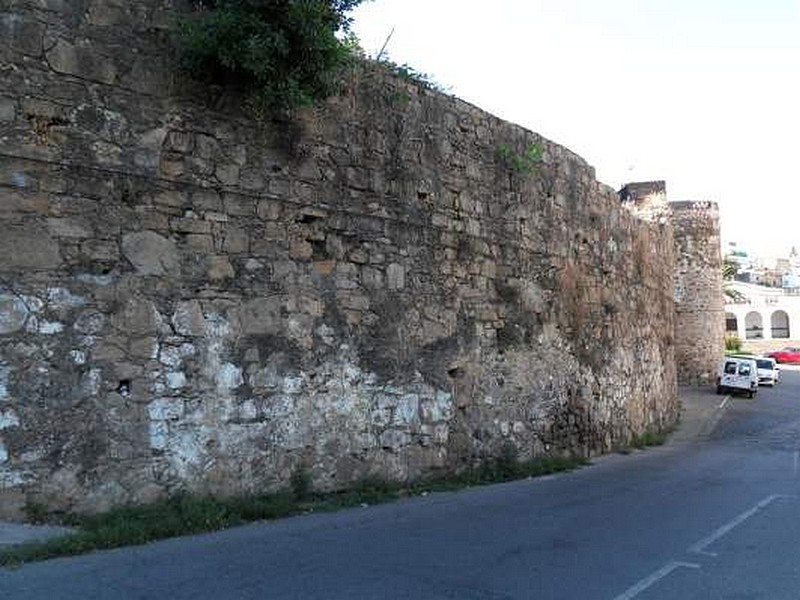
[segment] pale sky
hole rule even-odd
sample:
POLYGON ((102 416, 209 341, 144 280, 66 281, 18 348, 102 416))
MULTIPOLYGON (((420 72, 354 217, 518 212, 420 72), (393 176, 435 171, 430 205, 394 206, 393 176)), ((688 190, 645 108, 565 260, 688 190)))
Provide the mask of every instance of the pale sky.
POLYGON ((595 167, 599 180, 618 189, 624 182, 666 179, 669 200, 714 200, 721 206, 723 239, 737 241, 760 254, 787 254, 792 245, 800 246, 800 0, 492 0, 371 0, 354 11, 354 28, 365 50, 374 57, 394 27, 387 49, 390 59, 429 74, 452 93, 500 117, 519 124, 573 150, 595 167))

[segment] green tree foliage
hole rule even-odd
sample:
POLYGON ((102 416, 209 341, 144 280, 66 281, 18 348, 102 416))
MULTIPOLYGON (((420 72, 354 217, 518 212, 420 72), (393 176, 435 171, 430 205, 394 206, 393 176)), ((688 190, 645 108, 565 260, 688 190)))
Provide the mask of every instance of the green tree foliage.
POLYGON ((738 272, 738 264, 729 256, 725 256, 723 259, 723 279, 727 281, 729 280, 733 280, 738 272))
POLYGON ((182 44, 182 64, 194 77, 226 85, 238 85, 254 93, 259 108, 268 110, 285 109, 310 104, 337 92, 337 75, 352 54, 352 38, 347 38, 352 20, 346 15, 363 0, 201 0, 193 12, 179 23, 179 33, 182 44))
POLYGON ((745 298, 742 293, 732 287, 730 282, 732 282, 738 272, 738 263, 728 256, 723 257, 722 269, 723 283, 723 291, 726 301, 733 302, 742 302, 745 298))

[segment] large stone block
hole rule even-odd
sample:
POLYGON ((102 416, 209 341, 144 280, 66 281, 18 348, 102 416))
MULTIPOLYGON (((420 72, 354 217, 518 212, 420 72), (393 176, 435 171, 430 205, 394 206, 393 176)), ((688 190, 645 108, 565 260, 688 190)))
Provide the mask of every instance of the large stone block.
POLYGON ((0 16, 0 38, 13 49, 27 55, 36 56, 41 55, 43 37, 45 30, 44 25, 28 17, 10 12, 2 12, 0 16))
POLYGON ((16 102, 10 98, 0 97, 0 122, 9 122, 14 120, 16 116, 16 102))
POLYGON ((46 58, 51 68, 58 73, 73 75, 85 79, 110 84, 115 82, 117 75, 117 68, 113 60, 107 56, 101 56, 91 45, 76 45, 62 38, 58 38, 53 45, 46 53, 46 58))
POLYGON ((281 310, 284 300, 278 296, 270 296, 272 297, 257 298, 244 303, 238 310, 240 329, 243 335, 276 334, 283 330, 283 321, 281 310))
POLYGON ((205 332, 205 320, 200 303, 196 300, 179 302, 176 306, 175 311, 172 317, 172 323, 177 333, 188 336, 202 336, 205 332))
POLYGON ((160 314, 153 303, 151 301, 137 298, 131 298, 124 304, 120 310, 112 315, 112 324, 118 330, 121 335, 144 335, 157 333, 162 322, 160 314))
POLYGON ((24 327, 29 315, 29 310, 23 299, 15 295, 4 293, 0 293, 0 335, 19 332, 24 327))
POLYGON ((25 222, 19 225, 14 225, 0 220, 0 254, 3 258, 0 262, 0 271, 35 270, 48 270, 55 269, 60 265, 61 261, 58 244, 51 236, 47 228, 38 222, 25 222))
POLYGON ((144 275, 165 276, 177 276, 180 272, 180 262, 179 253, 173 241, 151 231, 141 231, 124 235, 122 239, 122 250, 123 254, 140 274, 144 275))

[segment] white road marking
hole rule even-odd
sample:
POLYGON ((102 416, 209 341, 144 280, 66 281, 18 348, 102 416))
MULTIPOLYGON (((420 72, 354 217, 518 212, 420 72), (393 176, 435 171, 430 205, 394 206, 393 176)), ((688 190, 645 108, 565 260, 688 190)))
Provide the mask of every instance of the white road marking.
POLYGON ((718 408, 721 409, 723 409, 732 396, 728 395, 722 400, 718 408))
POLYGON ((657 582, 668 575, 677 568, 692 568, 699 569, 701 565, 690 563, 673 561, 668 563, 663 567, 637 583, 621 594, 615 597, 613 600, 631 600, 657 582))
POLYGON ((705 551, 706 548, 738 526, 777 499, 782 498, 788 498, 789 496, 777 494, 769 496, 758 503, 750 509, 742 513, 724 525, 717 529, 708 536, 702 539, 688 549, 689 552, 714 556, 716 555, 705 551))
POLYGON ((798 468, 800 460, 800 451, 795 451, 794 453, 793 466, 793 474, 795 478, 798 476, 798 468))

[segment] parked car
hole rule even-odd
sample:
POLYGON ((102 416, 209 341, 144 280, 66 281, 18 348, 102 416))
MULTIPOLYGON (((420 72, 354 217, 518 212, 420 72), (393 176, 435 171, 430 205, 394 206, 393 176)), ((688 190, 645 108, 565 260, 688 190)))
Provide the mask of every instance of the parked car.
POLYGON ((787 347, 781 350, 769 353, 767 356, 775 359, 777 363, 800 363, 800 348, 794 347, 787 347))
POLYGON ((753 398, 758 390, 758 370, 756 360, 752 357, 727 357, 720 362, 717 374, 716 381, 716 394, 741 392, 747 394, 748 398, 753 398))
POLYGON ((766 357, 756 357, 757 371, 758 373, 759 385, 766 385, 773 386, 777 384, 779 380, 780 371, 774 358, 766 357))

